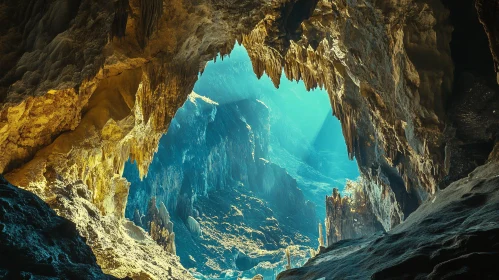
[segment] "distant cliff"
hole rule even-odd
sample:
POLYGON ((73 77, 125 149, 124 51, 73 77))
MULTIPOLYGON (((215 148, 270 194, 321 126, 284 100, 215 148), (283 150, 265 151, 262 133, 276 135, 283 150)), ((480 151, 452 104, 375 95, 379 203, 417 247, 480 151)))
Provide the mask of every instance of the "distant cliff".
POLYGON ((162 138, 157 154, 151 166, 149 174, 142 182, 134 166, 128 164, 124 174, 131 183, 130 194, 126 211, 126 217, 132 217, 136 208, 141 214, 146 212, 147 201, 153 196, 157 197, 158 202, 164 202, 168 210, 185 221, 188 216, 198 216, 200 209, 195 205, 198 197, 207 196, 210 190, 229 190, 237 186, 242 186, 272 200, 279 195, 279 201, 275 204, 278 211, 282 210, 287 215, 296 209, 314 209, 306 204, 305 199, 295 180, 283 169, 268 161, 269 135, 270 130, 268 109, 262 102, 255 100, 246 100, 220 105, 209 99, 192 93, 184 106, 178 112, 170 127, 168 134, 162 138), (290 205, 294 205, 291 210, 290 205))
MULTIPOLYGON (((150 167, 148 176, 141 181, 136 167, 129 163, 125 169, 125 175, 131 183, 126 215, 147 230, 151 230, 151 221, 156 221, 150 213, 155 207, 148 204, 152 197, 156 197, 155 205, 160 208, 162 203, 171 215, 177 252, 186 267, 194 268, 206 275, 219 275, 222 271, 236 267, 240 270, 249 270, 263 261, 279 262, 282 254, 277 251, 295 244, 314 246, 316 223, 315 205, 306 200, 295 179, 279 166, 269 161, 270 126, 269 109, 263 102, 255 99, 247 99, 221 104, 192 92, 185 104, 177 113, 167 134, 161 139, 158 151, 150 167), (257 255, 252 251, 269 250, 257 255), (242 255, 245 261, 241 264, 242 255)), ((167 248, 172 248, 169 236, 159 243, 167 248)))

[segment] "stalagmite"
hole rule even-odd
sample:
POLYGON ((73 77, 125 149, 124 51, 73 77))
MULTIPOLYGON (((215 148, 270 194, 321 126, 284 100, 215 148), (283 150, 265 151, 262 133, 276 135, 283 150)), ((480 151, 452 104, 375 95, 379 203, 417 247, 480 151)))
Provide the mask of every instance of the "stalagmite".
POLYGON ((318 239, 319 243, 319 248, 322 247, 324 247, 324 242, 323 229, 321 223, 318 224, 319 235, 318 239))
POLYGON ((292 268, 291 265, 290 255, 290 251, 289 248, 286 248, 285 252, 286 256, 286 257, 287 262, 286 269, 288 269, 288 270, 292 268))
POLYGON ((201 227, 198 221, 195 220, 192 216, 188 216, 186 223, 189 230, 193 236, 200 237, 202 234, 201 227))

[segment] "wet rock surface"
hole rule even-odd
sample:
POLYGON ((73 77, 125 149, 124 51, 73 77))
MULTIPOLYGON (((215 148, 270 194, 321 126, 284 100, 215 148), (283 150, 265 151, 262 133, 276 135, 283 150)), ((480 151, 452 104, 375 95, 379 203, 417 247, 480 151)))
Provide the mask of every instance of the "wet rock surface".
POLYGON ((85 243, 85 239, 80 235, 74 223, 57 215, 48 205, 35 195, 12 185, 0 175, 0 279, 118 279, 103 273, 91 248, 85 243))

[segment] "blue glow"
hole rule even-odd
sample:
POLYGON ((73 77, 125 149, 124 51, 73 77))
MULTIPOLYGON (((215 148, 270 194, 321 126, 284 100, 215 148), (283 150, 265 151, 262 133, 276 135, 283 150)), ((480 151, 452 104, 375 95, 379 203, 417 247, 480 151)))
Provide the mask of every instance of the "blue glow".
POLYGON ((196 84, 194 90, 198 94, 205 96, 221 104, 246 99, 256 98, 263 101, 270 109, 271 127, 271 160, 287 170, 299 183, 307 198, 317 204, 318 208, 317 215, 322 218, 324 214, 322 210, 324 195, 332 193, 332 187, 336 187, 342 190, 347 179, 354 180, 359 176, 357 163, 348 159, 347 149, 339 120, 333 116, 327 91, 318 89, 309 92, 302 81, 297 82, 289 80, 282 74, 279 89, 275 88, 271 80, 267 75, 263 75, 260 80, 254 74, 251 61, 244 47, 237 45, 229 56, 223 60, 219 57, 216 62, 210 61, 196 84))
MULTIPOLYGON (((126 162, 124 175, 131 184, 125 216, 147 230, 148 202, 155 196, 157 204, 164 203, 173 223, 177 253, 183 265, 199 279, 249 279, 259 273, 271 279, 286 267, 283 259, 273 257, 283 254, 288 245, 299 245, 302 252, 309 252, 309 248, 317 248, 318 229, 317 224, 325 219, 325 196, 331 194, 333 187, 342 189, 348 179, 355 180, 359 175, 357 163, 348 159, 347 150, 339 121, 333 116, 327 93, 322 90, 306 91, 303 82, 291 82, 283 76, 278 90, 265 74, 259 81, 254 73, 248 54, 242 46, 236 46, 229 58, 208 63, 194 88, 194 92, 177 112, 169 127, 167 134, 163 136, 145 179, 140 180, 135 163, 126 162), (197 221, 205 235, 193 235, 187 221, 197 221), (273 259, 271 265, 263 264, 268 258, 273 259), (259 254, 251 254, 254 249, 262 250, 259 254), (245 237, 245 242, 239 242, 241 235, 245 237)), ((307 258, 303 256, 292 259, 293 266, 303 265, 307 258)))

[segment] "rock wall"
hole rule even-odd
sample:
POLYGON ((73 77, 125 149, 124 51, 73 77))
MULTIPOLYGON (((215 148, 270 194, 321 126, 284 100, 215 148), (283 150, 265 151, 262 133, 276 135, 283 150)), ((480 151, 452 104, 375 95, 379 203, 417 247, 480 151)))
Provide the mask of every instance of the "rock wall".
POLYGON ((483 25, 488 38, 490 50, 491 50, 494 61, 495 70, 498 84, 499 82, 499 39, 497 35, 498 30, 499 22, 497 15, 499 7, 497 1, 489 0, 476 0, 475 4, 480 22, 483 25))
POLYGON ((498 250, 499 242, 497 212, 499 208, 499 181, 497 175, 498 161, 497 146, 490 162, 476 169, 467 177, 454 182, 444 190, 437 193, 433 199, 425 202, 401 224, 385 234, 381 234, 355 240, 343 240, 326 249, 324 253, 312 258, 302 267, 280 273, 276 279, 280 280, 334 279, 350 278, 361 279, 411 279, 421 277, 425 279, 443 279, 448 278, 471 279, 496 278, 498 273, 495 263, 499 258, 498 250))
MULTIPOLYGON (((107 234, 113 231, 126 232, 122 227, 129 184, 121 177, 125 161, 131 158, 137 162, 143 177, 146 173, 161 136, 166 130, 177 109, 181 106, 192 89, 200 69, 219 52, 227 54, 238 36, 249 31, 263 16, 265 9, 271 8, 266 1, 238 2, 231 3, 178 1, 157 1, 150 5, 138 0, 112 2, 52 0, 46 1, 26 0, 4 3, 0 5, 2 67, 0 75, 1 101, 1 146, 4 151, 0 160, 0 170, 13 183, 38 194, 44 201, 53 201, 52 207, 82 212, 80 198, 97 207, 98 229, 104 230, 97 235, 92 235, 83 219, 63 211, 58 213, 74 221, 93 249, 103 270, 114 275, 136 275, 140 264, 134 256, 128 257, 109 241, 116 237, 107 234), (65 186, 75 184, 84 188, 89 195, 84 197, 75 192, 76 203, 60 204, 55 194, 64 191, 65 186)), ((143 267, 144 274, 160 278, 168 266, 168 262, 158 265, 150 264, 143 267)), ((147 259, 165 255, 152 248, 143 252, 152 254, 147 259)))
MULTIPOLYGON (((415 74, 421 76, 426 75, 417 88, 398 88, 395 93, 425 90, 430 95, 428 90, 437 88, 430 83, 437 82, 436 77, 442 74, 440 84, 442 95, 441 105, 432 109, 438 121, 436 125, 422 119, 416 127, 406 126, 403 130, 406 135, 394 137, 399 140, 407 141, 410 149, 402 148, 393 143, 387 147, 398 147, 395 155, 391 156, 378 147, 379 143, 375 144, 374 152, 377 158, 382 155, 383 159, 377 159, 373 162, 363 161, 361 156, 357 156, 362 171, 364 188, 374 213, 386 231, 403 221, 425 199, 426 195, 443 188, 468 174, 487 160, 497 139, 498 117, 494 115, 498 107, 498 90, 494 68, 493 48, 484 31, 483 21, 480 8, 484 5, 489 5, 491 10, 495 9, 491 3, 477 1, 478 14, 474 7, 474 1, 435 1, 424 5, 426 11, 433 10, 432 21, 420 21, 418 25, 433 24, 431 29, 416 26, 408 16, 409 24, 403 30, 404 35, 403 48, 410 63, 414 65, 415 74), (444 40, 445 44, 438 47, 435 53, 440 61, 441 71, 433 65, 422 65, 432 60, 429 53, 425 52, 422 43, 426 44, 430 41, 421 41, 427 31, 440 40, 444 40), (416 182, 429 175, 431 183, 416 182), (422 147, 415 146, 418 138, 422 139, 422 147), (449 71, 447 63, 451 64, 454 71, 449 71), (432 136, 423 134, 432 129, 432 136), (431 184, 433 191, 427 191, 431 184), (431 170, 426 170, 431 162, 431 170), (413 155, 408 157, 407 150, 413 155), (441 72, 431 74, 433 70, 441 72), (366 170, 366 164, 372 168, 366 170), (491 45, 492 55, 488 49, 491 45), (421 170, 414 173, 414 169, 421 170), (448 12, 442 10, 443 6, 448 12), (423 158, 417 159, 421 154, 423 158), (411 157, 411 162, 406 161, 411 157)), ((406 103, 393 104, 396 111, 399 105, 403 111, 419 106, 421 110, 428 110, 429 100, 436 100, 436 95, 431 98, 416 95, 406 103), (420 103, 414 105, 415 100, 420 103)), ((360 146, 365 151, 360 154, 373 153, 368 143, 360 146)), ((376 129, 383 129, 384 125, 374 122, 376 129)), ((390 139, 386 130, 382 138, 390 139)), ((412 113, 418 118, 422 115, 416 111, 412 113)), ((380 115, 386 117, 387 110, 380 115)), ((489 27, 484 28, 490 34, 489 27)), ((377 40, 371 37, 371 43, 377 40)), ((400 118, 404 124, 406 118, 400 118)), ((400 2, 399 8, 404 5, 400 2)), ((399 101, 397 94, 395 100, 399 101)))
MULTIPOLYGON (((440 148, 445 116, 444 107, 445 98, 450 94, 452 83, 452 63, 448 44, 451 39, 451 27, 446 20, 448 13, 439 1, 398 2, 344 1, 320 1, 314 14, 303 22, 300 39, 290 43, 272 39, 273 32, 284 32, 273 27, 278 18, 269 18, 261 23, 244 41, 253 61, 257 75, 265 70, 270 76, 279 77, 282 65, 287 78, 294 79, 303 79, 308 88, 325 87, 329 93, 334 113, 342 122, 343 131, 351 157, 355 156, 364 176, 375 174, 388 178, 390 182, 386 187, 387 191, 393 193, 405 215, 413 211, 426 196, 435 192, 439 178, 443 176, 443 157, 440 148), (426 66, 426 60, 434 63, 426 66)), ((399 216, 396 220, 403 221, 403 216, 399 216)))
POLYGON ((486 38, 482 27, 473 11, 473 1, 392 1, 362 1, 358 2, 340 1, 319 1, 314 12, 297 30, 298 38, 288 43, 285 30, 279 25, 283 18, 279 16, 267 16, 243 41, 253 61, 255 72, 259 75, 267 72, 278 86, 281 66, 289 79, 302 79, 308 88, 323 87, 328 90, 334 113, 342 122, 345 137, 350 154, 356 157, 363 177, 371 183, 368 189, 374 210, 380 220, 389 228, 399 223, 417 208, 421 202, 452 181, 467 175, 475 167, 485 162, 495 140, 496 127, 490 124, 482 126, 472 121, 488 119, 495 124, 497 119, 494 114, 497 86, 490 76, 494 69, 480 62, 492 60, 489 48, 481 43, 486 38), (481 82, 477 83, 490 89, 484 104, 471 106, 457 96, 468 87, 460 84, 462 71, 471 72, 481 82), (487 134, 474 139, 453 132, 458 118, 466 120, 468 127, 461 130, 484 129, 487 134), (465 110, 457 117, 449 104, 456 104, 465 110), (449 170, 453 162, 458 166, 468 164, 468 167, 449 170), (468 153, 476 143, 484 149, 468 153), (379 202, 381 192, 391 199, 379 202), (467 147, 454 149, 454 142, 467 147), (470 36, 477 40, 466 41, 470 36))
MULTIPOLYGON (((158 152, 150 166, 150 173, 142 181, 135 165, 128 163, 124 174, 131 183, 126 216, 152 233, 151 223, 162 226, 156 205, 171 213, 172 227, 175 234, 177 252, 183 264, 199 277, 217 278, 229 273, 245 277, 256 271, 270 277, 277 275, 283 251, 288 246, 299 245, 303 252, 296 254, 302 257, 293 263, 303 260, 308 251, 304 246, 312 246, 316 222, 315 205, 306 200, 295 179, 288 174, 286 170, 267 160, 270 141, 270 126, 269 109, 262 101, 251 98, 221 104, 192 92, 186 102, 173 119, 169 131, 160 141, 158 152)), ((152 235, 168 249, 171 238, 156 238, 152 235)))

